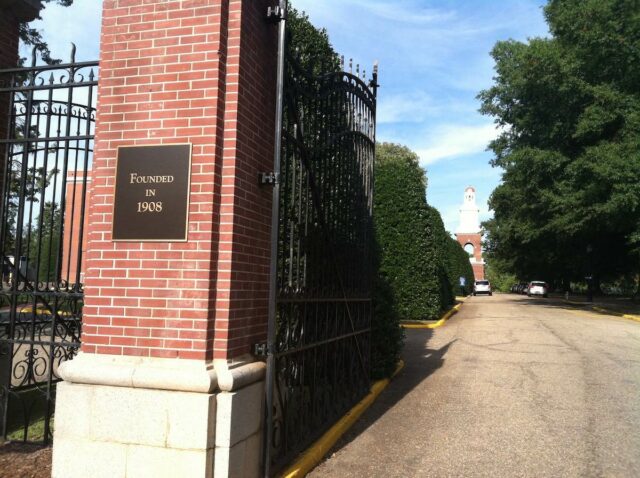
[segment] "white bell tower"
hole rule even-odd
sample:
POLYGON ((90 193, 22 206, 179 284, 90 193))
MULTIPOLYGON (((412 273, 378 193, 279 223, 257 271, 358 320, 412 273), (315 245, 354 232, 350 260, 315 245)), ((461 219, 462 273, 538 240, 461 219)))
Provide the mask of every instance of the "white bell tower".
POLYGON ((456 231, 456 234, 476 234, 480 232, 479 215, 479 209, 476 203, 476 191, 471 185, 465 189, 463 203, 460 209, 460 220, 459 225, 456 231))
POLYGON ((482 238, 479 217, 479 209, 476 203, 476 191, 472 186, 468 186, 464 192, 464 200, 460 210, 460 222, 455 234, 458 241, 464 249, 469 255, 474 274, 476 280, 480 280, 485 278, 485 264, 482 255, 482 238))

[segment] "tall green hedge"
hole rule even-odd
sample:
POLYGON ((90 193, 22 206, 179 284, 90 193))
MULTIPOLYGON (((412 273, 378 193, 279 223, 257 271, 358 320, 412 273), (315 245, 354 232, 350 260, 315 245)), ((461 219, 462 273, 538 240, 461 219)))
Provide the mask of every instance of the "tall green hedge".
POLYGON ((405 146, 389 143, 377 144, 374 204, 374 218, 376 245, 376 268, 378 273, 375 279, 375 311, 372 326, 372 377, 377 378, 390 375, 399 358, 402 342, 402 334, 398 320, 427 320, 439 318, 443 310, 448 309, 460 293, 459 278, 465 276, 466 282, 465 294, 470 293, 474 277, 468 255, 461 246, 445 229, 440 213, 426 202, 427 179, 424 170, 420 167, 417 155, 405 146))
POLYGON ((374 218, 377 242, 380 248, 380 274, 389 283, 397 312, 402 319, 415 320, 424 320, 438 318, 441 310, 440 287, 438 279, 438 267, 437 248, 432 236, 433 232, 430 226, 430 214, 426 201, 426 177, 423 169, 419 166, 418 155, 402 145, 383 143, 377 146, 376 162, 374 206, 374 218))
MULTIPOLYGON (((404 338, 403 330, 400 326, 400 317, 395 305, 392 287, 388 279, 383 274, 379 273, 374 276, 373 285, 373 313, 371 327, 371 379, 376 380, 392 376, 399 360, 404 338)), ((379 247, 376 243, 375 254, 375 271, 380 269, 381 252, 379 247)))
POLYGON ((449 237, 449 250, 447 256, 449 263, 449 274, 451 286, 455 296, 462 293, 459 283, 459 278, 464 277, 466 281, 466 284, 464 288, 464 295, 471 294, 474 280, 474 276, 468 253, 463 248, 456 239, 449 237))
POLYGON ((454 272, 452 266, 453 261, 451 256, 450 243, 451 238, 445 229, 443 221, 440 214, 436 208, 428 206, 429 216, 429 226, 431 229, 431 235, 434 241, 437 253, 436 255, 437 259, 437 275, 440 287, 440 294, 441 308, 446 309, 455 302, 456 289, 452 286, 452 276, 454 272))

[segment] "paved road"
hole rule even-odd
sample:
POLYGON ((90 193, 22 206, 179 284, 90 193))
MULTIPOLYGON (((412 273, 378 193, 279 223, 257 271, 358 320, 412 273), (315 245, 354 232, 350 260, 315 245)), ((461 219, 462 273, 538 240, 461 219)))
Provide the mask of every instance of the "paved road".
POLYGON ((497 294, 492 297, 470 297, 459 313, 443 327, 435 330, 408 330, 405 351, 406 368, 338 445, 331 456, 309 475, 318 477, 640 477, 640 323, 571 308, 556 300, 497 294))

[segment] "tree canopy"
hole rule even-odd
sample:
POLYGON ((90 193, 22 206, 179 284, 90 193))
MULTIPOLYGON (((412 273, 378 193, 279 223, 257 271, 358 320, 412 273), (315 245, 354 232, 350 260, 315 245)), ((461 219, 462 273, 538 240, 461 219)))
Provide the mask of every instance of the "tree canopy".
POLYGON ((315 74, 323 73, 329 71, 337 71, 339 68, 339 58, 332 46, 326 30, 317 28, 310 22, 309 18, 304 12, 300 12, 294 8, 290 6, 288 10, 287 22, 288 34, 288 40, 290 43, 290 49, 298 58, 303 67, 315 74))
POLYGON ((552 37, 530 39, 527 43, 511 40, 498 42, 492 51, 496 72, 493 86, 479 94, 482 113, 493 116, 503 132, 489 145, 494 154, 492 164, 503 169, 503 181, 492 194, 489 202, 495 217, 484 224, 488 233, 487 254, 508 271, 516 273, 520 278, 538 278, 558 283, 584 279, 585 275, 593 275, 596 281, 612 279, 626 274, 637 274, 639 269, 640 197, 640 3, 632 0, 551 0, 544 9, 552 37))
MULTIPOLYGON (((19 25, 19 32, 20 40, 26 45, 33 46, 41 55, 43 61, 48 64, 55 64, 60 63, 61 60, 57 59, 51 57, 51 53, 47 43, 44 39, 41 32, 34 28, 30 27, 28 23, 24 22, 19 25)), ((72 5, 74 0, 41 0, 45 3, 53 3, 67 7, 68 6, 72 5)))

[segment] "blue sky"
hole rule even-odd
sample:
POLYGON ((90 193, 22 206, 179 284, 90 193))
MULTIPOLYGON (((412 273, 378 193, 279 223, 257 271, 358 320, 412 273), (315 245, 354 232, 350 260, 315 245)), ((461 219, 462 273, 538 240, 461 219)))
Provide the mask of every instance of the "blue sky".
MULTIPOLYGON (((326 28, 335 49, 347 58, 352 58, 369 72, 374 61, 380 61, 380 84, 378 107, 378 140, 405 144, 418 153, 428 176, 428 201, 440 211, 449 231, 455 230, 464 189, 468 185, 476 186, 482 220, 490 217, 486 201, 500 179, 500 171, 489 166, 491 154, 485 151, 487 144, 496 134, 492 119, 478 114, 477 92, 492 85, 493 63, 489 53, 496 41, 510 38, 521 40, 548 34, 542 11, 542 0, 291 0, 293 6, 306 12, 316 26, 326 28)), ((67 59, 72 40, 78 45, 77 60, 92 60, 98 57, 101 0, 75 0, 73 7, 64 8, 49 4, 42 15, 43 19, 32 24, 42 30, 55 56, 67 59)))

